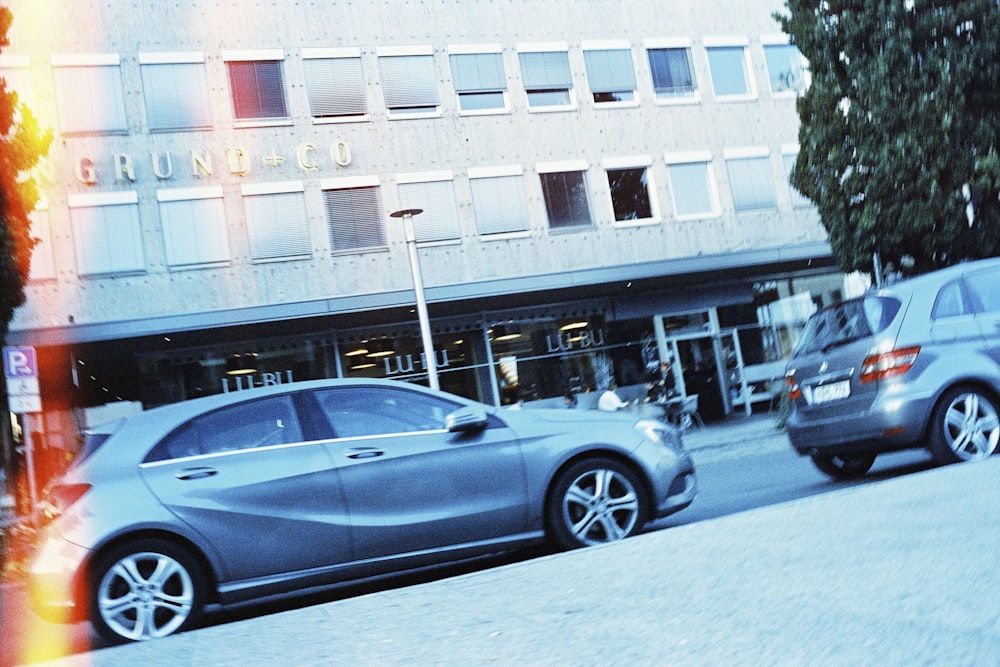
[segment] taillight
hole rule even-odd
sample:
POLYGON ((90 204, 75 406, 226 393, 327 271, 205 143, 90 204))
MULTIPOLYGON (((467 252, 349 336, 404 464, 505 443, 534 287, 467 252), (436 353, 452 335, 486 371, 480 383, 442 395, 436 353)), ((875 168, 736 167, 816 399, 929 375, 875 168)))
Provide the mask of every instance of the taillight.
POLYGON ((68 484, 55 484, 48 489, 42 505, 43 523, 48 523, 64 513, 68 508, 79 500, 93 486, 86 483, 70 483, 68 484))
POLYGON ((801 398, 802 394, 800 386, 795 380, 794 375, 787 375, 785 379, 789 400, 796 400, 801 398))
POLYGON ((915 346, 869 356, 863 361, 860 378, 861 383, 869 383, 878 381, 889 377, 901 375, 908 371, 914 364, 920 351, 920 346, 915 346))

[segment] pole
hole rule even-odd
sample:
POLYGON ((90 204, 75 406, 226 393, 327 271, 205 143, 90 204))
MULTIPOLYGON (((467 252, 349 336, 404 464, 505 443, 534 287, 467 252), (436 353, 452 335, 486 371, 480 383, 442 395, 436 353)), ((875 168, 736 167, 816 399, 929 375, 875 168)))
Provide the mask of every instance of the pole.
POLYGON ((405 209, 389 214, 395 218, 402 218, 404 225, 415 294, 416 305, 424 351, 425 362, 430 388, 437 390, 439 386, 437 367, 430 326, 416 245, 416 241, 412 221, 413 216, 422 213, 422 209, 405 209))

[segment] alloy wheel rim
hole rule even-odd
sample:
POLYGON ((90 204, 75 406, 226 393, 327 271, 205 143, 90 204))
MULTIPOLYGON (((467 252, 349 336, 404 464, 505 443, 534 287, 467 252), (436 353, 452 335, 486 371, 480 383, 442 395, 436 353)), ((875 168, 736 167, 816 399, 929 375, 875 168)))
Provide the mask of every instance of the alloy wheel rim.
POLYGON ((974 393, 965 393, 955 398, 946 411, 944 423, 944 435, 951 450, 962 460, 979 460, 987 458, 995 452, 1000 438, 1000 422, 997 411, 989 401, 974 393))
POLYGON ((564 497, 563 512, 567 527, 578 540, 585 544, 596 544, 616 541, 625 538, 637 523, 639 511, 639 500, 635 489, 627 478, 613 470, 599 469, 582 474, 571 484, 564 497))
POLYGON ((98 592, 98 604, 102 619, 116 634, 130 640, 144 640, 166 636, 176 631, 190 615, 194 599, 194 586, 189 573, 178 561, 166 555, 154 553, 131 554, 117 562, 103 577, 98 592))

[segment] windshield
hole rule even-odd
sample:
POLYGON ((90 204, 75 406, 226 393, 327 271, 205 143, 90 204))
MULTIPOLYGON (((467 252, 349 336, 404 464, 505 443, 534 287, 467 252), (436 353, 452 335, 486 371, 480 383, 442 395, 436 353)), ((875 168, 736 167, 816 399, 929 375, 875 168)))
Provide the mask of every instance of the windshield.
POLYGON ((818 311, 809 321, 797 348, 794 356, 824 350, 871 336, 884 330, 889 326, 900 309, 901 303, 898 299, 884 296, 869 296, 841 303, 818 311))

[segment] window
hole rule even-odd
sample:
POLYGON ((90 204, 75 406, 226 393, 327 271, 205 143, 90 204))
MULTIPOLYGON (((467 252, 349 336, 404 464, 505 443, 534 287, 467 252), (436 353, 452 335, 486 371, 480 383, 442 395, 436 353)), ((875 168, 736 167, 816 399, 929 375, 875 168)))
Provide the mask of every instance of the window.
POLYGON ((794 208, 804 208, 813 206, 811 201, 797 190, 791 183, 791 178, 797 156, 797 152, 786 152, 782 155, 786 181, 788 184, 791 201, 794 208))
POLYGON ((38 239, 38 244, 32 249, 29 278, 36 281, 56 278, 55 264, 52 243, 51 222, 47 210, 35 210, 30 215, 31 226, 30 228, 32 237, 38 239))
POLYGON ((228 72, 233 105, 234 117, 239 121, 287 119, 288 115, 284 87, 282 67, 283 53, 279 50, 274 51, 224 52, 228 72))
POLYGON ((453 240, 461 238, 460 221, 451 171, 450 172, 428 173, 402 174, 397 178, 400 209, 422 209, 422 213, 413 217, 412 221, 416 240, 422 242, 453 240))
POLYGON ((573 86, 566 47, 551 50, 519 52, 519 57, 523 82, 527 94, 529 110, 554 109, 571 107, 574 103, 572 92, 573 86))
POLYGON ((311 117, 318 119, 358 119, 367 115, 366 90, 360 56, 360 48, 346 48, 344 49, 302 49, 304 76, 308 97, 311 117))
POLYGON ((506 93, 506 78, 501 55, 498 46, 496 52, 465 53, 452 51, 449 55, 455 91, 458 95, 460 111, 468 113, 506 111, 508 107, 506 93))
POLYGON ((764 50, 766 63, 770 82, 771 92, 775 94, 786 93, 801 93, 807 86, 807 73, 803 57, 795 46, 788 44, 764 44, 764 50))
POLYGON ((378 59, 385 104, 391 117, 434 114, 439 113, 440 102, 431 46, 414 49, 399 49, 383 47, 378 48, 378 59))
POLYGON ((745 98, 754 95, 750 82, 746 50, 743 45, 708 47, 707 51, 715 98, 745 98))
POLYGON ((586 165, 545 165, 540 164, 538 168, 550 228, 562 228, 592 224, 586 180, 586 165))
MULTIPOLYGON (((996 269, 986 269, 986 270, 969 273, 966 278, 973 299, 979 303, 976 304, 978 312, 991 313, 1000 313, 1000 289, 996 288, 1000 280, 1000 272, 996 269)), ((998 332, 994 326, 994 332, 988 335, 993 336, 998 332)), ((989 322, 984 322, 984 326, 989 326, 989 322)))
POLYGON ((691 62, 690 48, 686 46, 676 46, 654 47, 655 42, 647 42, 647 52, 654 91, 658 100, 672 100, 689 98, 696 98, 696 83, 691 62))
POLYGON ((157 192, 167 267, 178 268, 227 262, 231 259, 225 220, 222 187, 216 187, 161 190, 157 192))
POLYGON ((125 102, 118 55, 114 54, 101 56, 65 56, 53 55, 52 59, 60 127, 63 133, 127 133, 125 102))
POLYGON ((243 195, 246 214, 251 256, 253 260, 285 259, 311 255, 311 245, 302 182, 285 183, 265 183, 242 186, 241 191, 243 195))
MULTIPOLYGON (((7 90, 16 92, 18 96, 18 104, 27 104, 37 114, 37 106, 35 102, 34 86, 31 76, 30 58, 26 56, 0 54, 0 76, 4 79, 7 90)), ((20 112, 15 109, 15 120, 20 121, 20 112)))
POLYGON ((327 417, 336 437, 340 438, 372 436, 399 433, 444 430, 447 415, 459 408, 459 404, 404 389, 359 387, 348 389, 319 390, 315 395, 323 412, 327 417))
POLYGON ((636 82, 631 50, 627 47, 588 50, 585 43, 584 48, 584 57, 589 85, 595 103, 635 102, 636 98, 636 82))
POLYGON ((654 203, 652 197, 651 176, 647 166, 620 166, 616 164, 605 164, 613 208, 616 221, 629 221, 649 219, 654 218, 654 203))
POLYGON ((759 151, 752 149, 748 151, 726 152, 727 168, 735 211, 744 211, 776 207, 776 200, 769 160, 765 150, 759 151))
POLYGON ((385 246, 383 214, 377 176, 359 178, 326 179, 320 183, 322 187, 331 246, 334 251, 342 251, 385 246))
POLYGON ((707 154, 667 155, 669 181, 673 198, 675 215, 681 219, 713 216, 719 213, 718 202, 710 163, 711 155, 707 154))
POLYGON ((513 232, 522 232, 528 230, 528 206, 523 184, 523 176, 520 167, 505 169, 470 169, 470 185, 473 208, 479 233, 484 235, 513 232))
POLYGON ((74 242, 78 272, 82 276, 137 272, 145 269, 144 254, 140 227, 136 193, 132 192, 117 193, 69 194, 70 219, 74 242))
POLYGON ((212 125, 208 86, 203 54, 140 53, 139 58, 148 127, 150 131, 167 131, 208 128, 212 125))

